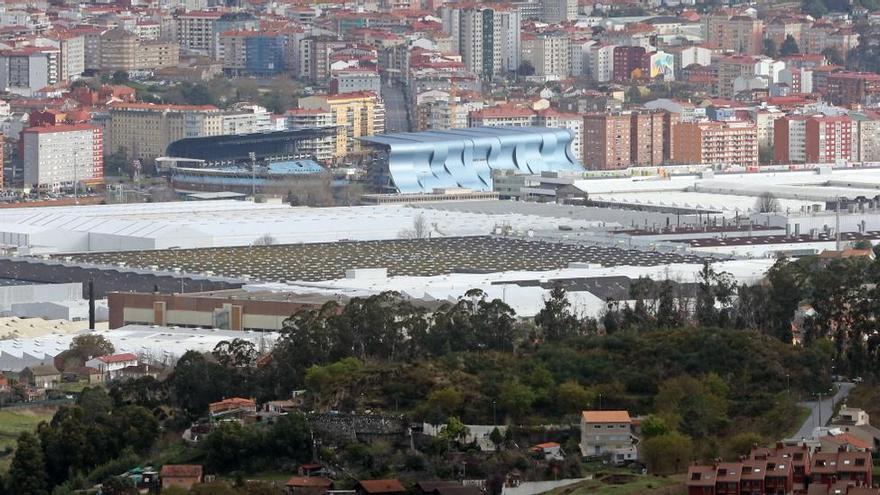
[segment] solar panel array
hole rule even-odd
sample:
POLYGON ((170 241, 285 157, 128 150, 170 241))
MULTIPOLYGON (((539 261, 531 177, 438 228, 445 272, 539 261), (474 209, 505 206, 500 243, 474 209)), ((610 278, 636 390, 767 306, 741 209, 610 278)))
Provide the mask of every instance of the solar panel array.
POLYGON ((701 263, 703 259, 698 256, 623 249, 612 247, 557 243, 523 239, 488 237, 453 237, 446 238, 280 245, 201 249, 92 253, 64 256, 71 261, 116 266, 139 267, 148 269, 277 282, 290 281, 317 281, 343 278, 345 270, 357 268, 387 268, 389 276, 431 276, 449 273, 485 273, 520 270, 539 271, 561 269, 573 262, 597 264, 604 266, 654 266, 672 263, 701 263))

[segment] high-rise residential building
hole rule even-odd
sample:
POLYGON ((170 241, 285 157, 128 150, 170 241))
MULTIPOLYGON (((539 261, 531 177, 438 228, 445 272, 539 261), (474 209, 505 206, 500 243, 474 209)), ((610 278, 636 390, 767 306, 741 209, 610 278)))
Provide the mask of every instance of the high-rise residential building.
POLYGON ((631 164, 635 166, 652 166, 661 165, 664 161, 664 112, 631 112, 631 164))
POLYGON ((358 138, 384 133, 385 125, 385 107, 381 99, 374 93, 364 92, 333 95, 322 95, 306 97, 299 100, 298 105, 300 109, 322 110, 331 114, 331 123, 337 127, 334 158, 342 158, 350 153, 360 151, 362 145, 358 138))
POLYGON ((214 106, 158 105, 139 103, 116 103, 110 105, 108 111, 110 120, 108 127, 109 152, 124 152, 128 158, 153 159, 164 155, 169 144, 182 138, 219 135, 223 133, 224 114, 214 106))
POLYGON ((648 74, 644 74, 646 49, 640 46, 616 46, 613 51, 613 63, 612 67, 613 79, 616 81, 628 81, 634 78, 634 76, 643 77, 648 74))
POLYGON ((682 122, 674 126, 673 134, 674 146, 672 154, 672 162, 686 164, 728 165, 747 167, 757 166, 759 155, 756 126, 749 122, 727 122, 706 121, 702 122, 682 122))
POLYGON ((631 160, 631 116, 626 114, 613 114, 596 113, 584 115, 583 164, 589 170, 607 170, 624 169, 630 166, 631 160))
POLYGON ((617 46, 612 44, 601 44, 590 47, 588 54, 588 69, 589 75, 595 82, 610 82, 614 77, 614 53, 617 46))
POLYGON ((844 106, 880 103, 880 74, 844 71, 828 74, 826 82, 825 95, 831 103, 844 106))
MULTIPOLYGON (((299 108, 290 110, 286 113, 288 129, 306 129, 335 127, 335 123, 332 112, 328 110, 299 108)), ((329 133, 328 135, 312 139, 299 140, 297 153, 312 155, 316 161, 327 164, 333 161, 336 150, 336 133, 329 133)))
POLYGON ((214 25, 221 17, 223 13, 215 11, 190 11, 178 15, 176 19, 177 25, 177 40, 180 45, 181 50, 198 54, 206 55, 210 55, 214 48, 214 25))
POLYGON ((223 112, 221 134, 246 134, 268 132, 274 130, 273 115, 265 108, 257 105, 246 103, 240 103, 233 106, 233 108, 223 112))
POLYGON ((59 48, 28 46, 20 48, 0 51, 0 91, 6 91, 25 96, 30 96, 35 92, 47 86, 59 83, 60 66, 60 52, 59 48))
POLYGON ((467 92, 459 93, 454 91, 438 90, 429 90, 419 93, 415 98, 416 116, 415 123, 416 130, 421 131, 435 129, 443 130, 453 128, 463 128, 469 126, 469 114, 483 108, 483 102, 479 95, 472 95, 467 92))
POLYGON ((219 61, 223 60, 224 55, 220 40, 220 34, 232 31, 258 31, 260 26, 259 21, 253 14, 246 12, 232 12, 223 14, 212 24, 212 38, 211 55, 215 60, 219 61))
POLYGON ((571 48, 569 35, 561 31, 551 31, 534 34, 524 35, 522 39, 522 62, 528 61, 534 67, 534 75, 543 77, 549 80, 565 79, 570 76, 571 64, 571 48))
POLYGON ((725 98, 733 98, 735 95, 735 82, 738 77, 751 78, 755 76, 756 72, 756 60, 754 57, 742 55, 736 55, 732 56, 722 57, 718 60, 717 67, 718 72, 717 81, 717 85, 715 89, 717 96, 725 98))
POLYGON ((577 20, 578 12, 578 0, 541 0, 541 19, 545 22, 553 24, 577 20))
POLYGON ((96 184, 103 182, 103 140, 101 128, 87 124, 64 125, 25 128, 21 133, 25 185, 45 189, 51 189, 76 183, 96 184))
POLYGON ((880 118, 877 118, 876 114, 871 116, 860 113, 849 114, 857 128, 857 150, 853 159, 859 162, 880 162, 880 118))
POLYGON ((107 32, 101 36, 100 55, 100 70, 111 72, 119 70, 124 71, 151 70, 168 67, 176 67, 179 62, 179 47, 176 43, 160 41, 140 41, 135 33, 118 28, 107 32))
POLYGON ((708 44, 716 46, 722 49, 745 55, 760 55, 763 50, 763 21, 746 15, 731 15, 722 10, 704 17, 705 40, 708 44))
POLYGON ((774 123, 774 158, 777 163, 833 163, 844 160, 848 161, 857 159, 859 142, 858 127, 849 116, 830 116, 818 115, 812 116, 794 115, 777 119, 774 123))
POLYGON ((521 59, 521 14, 515 7, 497 4, 490 6, 483 4, 464 8, 446 6, 441 9, 444 31, 452 35, 454 39, 453 46, 461 55, 466 68, 484 78, 490 78, 508 72, 515 71, 519 66, 521 59))

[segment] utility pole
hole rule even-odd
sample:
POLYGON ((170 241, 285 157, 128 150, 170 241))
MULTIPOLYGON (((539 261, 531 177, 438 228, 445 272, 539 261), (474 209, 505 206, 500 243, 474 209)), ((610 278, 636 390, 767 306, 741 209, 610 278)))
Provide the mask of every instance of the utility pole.
POLYGON ((73 174, 74 178, 73 183, 75 205, 79 205, 78 198, 78 173, 77 175, 78 167, 78 149, 74 147, 73 154, 73 174))
POLYGON ((256 157, 255 152, 249 152, 249 156, 251 164, 252 170, 252 195, 254 198, 255 203, 256 201, 256 157))
POLYGON ((836 213, 835 218, 836 222, 835 231, 836 247, 836 251, 841 251, 841 245, 840 222, 840 211, 841 203, 839 195, 836 202, 836 213))

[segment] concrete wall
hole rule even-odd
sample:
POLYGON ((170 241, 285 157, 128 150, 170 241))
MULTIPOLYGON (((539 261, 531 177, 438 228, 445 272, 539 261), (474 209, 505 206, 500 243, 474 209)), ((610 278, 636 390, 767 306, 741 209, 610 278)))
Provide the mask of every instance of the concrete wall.
MULTIPOLYGON (((78 283, 62 283, 60 284, 46 284, 24 285, 0 286, 0 310, 7 311, 11 309, 13 304, 22 303, 48 302, 67 301, 81 299, 82 293, 82 286, 78 283)), ((15 278, 13 277, 2 277, 5 278, 15 278)))

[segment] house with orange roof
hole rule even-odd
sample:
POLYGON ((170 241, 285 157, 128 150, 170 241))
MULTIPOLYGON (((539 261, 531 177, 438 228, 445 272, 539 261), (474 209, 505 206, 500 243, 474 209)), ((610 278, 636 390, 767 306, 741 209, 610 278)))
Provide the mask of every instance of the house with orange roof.
POLYGON ((233 397, 209 404, 209 412, 212 420, 227 419, 239 419, 244 416, 251 413, 256 413, 256 402, 252 399, 233 397))
POLYGON ((582 412, 581 421, 581 439, 580 446, 583 457, 610 457, 611 462, 619 464, 637 460, 639 456, 638 447, 640 440, 635 434, 633 422, 628 412, 620 410, 614 411, 593 410, 582 412))
POLYGON ((545 442, 532 446, 529 450, 530 454, 534 457, 539 459, 548 461, 555 460, 562 460, 565 458, 565 454, 560 444, 556 442, 545 442))

